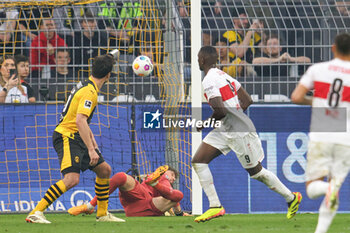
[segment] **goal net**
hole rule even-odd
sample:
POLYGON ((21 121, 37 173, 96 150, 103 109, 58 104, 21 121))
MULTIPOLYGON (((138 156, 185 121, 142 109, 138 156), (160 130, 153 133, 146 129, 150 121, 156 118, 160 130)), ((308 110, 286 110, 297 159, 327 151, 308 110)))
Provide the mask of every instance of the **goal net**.
MULTIPOLYGON (((125 172, 140 180, 159 166, 167 163, 178 170, 180 175, 174 187, 183 191, 185 197, 181 203, 185 210, 191 210, 190 131, 173 128, 161 129, 150 127, 146 124, 150 116, 158 111, 161 115, 160 119, 176 118, 178 114, 189 114, 188 101, 188 88, 184 80, 184 55, 180 24, 175 19, 179 17, 174 1, 158 1, 152 0, 132 1, 128 0, 88 1, 42 1, 28 0, 26 1, 6 1, 0 4, 4 7, 2 21, 3 33, 9 37, 0 43, 0 54, 6 57, 21 54, 30 58, 31 72, 27 79, 36 94, 37 103, 32 105, 1 105, 0 168, 0 212, 13 211, 28 211, 33 208, 51 184, 62 178, 56 153, 53 148, 51 135, 58 122, 59 116, 73 86, 79 81, 89 77, 93 58, 98 55, 107 53, 116 48, 119 50, 119 56, 110 81, 100 90, 99 103, 90 126, 104 158, 112 166, 112 173, 125 172), (138 55, 145 55, 151 58, 154 64, 154 70, 149 77, 137 77, 132 71, 131 64, 138 55), (49 39, 48 43, 41 42, 49 37, 51 33, 55 34, 52 38, 61 37, 55 42, 49 39), (34 43, 39 36, 39 44, 34 43)), ((63 211, 94 196, 94 175, 90 170, 82 173, 79 185, 70 190, 52 205, 48 210, 63 211)), ((110 197, 110 209, 122 209, 117 192, 110 197)))

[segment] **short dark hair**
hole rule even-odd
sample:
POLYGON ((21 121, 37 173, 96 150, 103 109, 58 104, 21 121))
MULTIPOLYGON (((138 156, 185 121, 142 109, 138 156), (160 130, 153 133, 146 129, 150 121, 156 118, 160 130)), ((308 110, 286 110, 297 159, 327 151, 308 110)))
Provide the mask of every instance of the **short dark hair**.
POLYGON ((86 22, 91 21, 95 21, 94 14, 91 12, 92 11, 88 9, 86 10, 85 11, 82 17, 81 16, 81 21, 88 21, 86 22))
POLYGON ((247 14, 245 7, 241 6, 243 7, 234 7, 231 12, 232 17, 238 17, 242 14, 248 15, 247 14))
POLYGON ((335 39, 335 44, 337 51, 338 52, 343 55, 350 55, 350 34, 348 33, 344 33, 337 35, 335 39))
POLYGON ((272 33, 268 36, 267 40, 271 39, 275 39, 280 40, 280 38, 277 34, 273 33, 272 33))
POLYGON ((92 76, 96 78, 101 79, 103 78, 111 72, 115 63, 115 59, 112 56, 108 55, 103 55, 95 57, 92 66, 92 76))
POLYGON ((23 55, 19 54, 17 55, 15 55, 14 60, 15 60, 15 64, 16 66, 21 62, 28 62, 29 64, 29 58, 23 55))
POLYGON ((70 52, 69 49, 63 48, 57 48, 56 53, 61 52, 67 52, 70 56, 70 52))
POLYGON ((271 39, 277 39, 281 44, 281 41, 279 35, 275 33, 271 33, 266 37, 265 38, 263 42, 266 46, 267 41, 271 39))
POLYGON ((221 36, 216 39, 214 43, 214 45, 215 45, 220 42, 222 42, 228 45, 229 45, 229 42, 227 38, 221 35, 221 36))
POLYGON ((173 167, 169 165, 168 166, 169 168, 168 169, 169 171, 173 171, 175 175, 176 180, 179 176, 179 172, 173 167))
POLYGON ((200 53, 211 55, 217 55, 216 50, 213 46, 204 46, 200 49, 200 53))
POLYGON ((201 48, 199 52, 204 57, 206 65, 209 65, 216 64, 218 59, 218 55, 216 49, 212 46, 205 46, 201 48))

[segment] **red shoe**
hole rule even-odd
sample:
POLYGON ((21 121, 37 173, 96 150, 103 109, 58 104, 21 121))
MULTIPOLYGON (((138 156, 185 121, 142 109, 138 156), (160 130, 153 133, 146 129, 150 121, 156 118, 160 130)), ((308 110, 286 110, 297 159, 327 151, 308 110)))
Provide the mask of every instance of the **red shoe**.
POLYGON ((84 204, 82 205, 73 207, 68 210, 68 213, 72 215, 76 216, 80 214, 92 214, 94 211, 94 209, 89 210, 86 204, 84 204))

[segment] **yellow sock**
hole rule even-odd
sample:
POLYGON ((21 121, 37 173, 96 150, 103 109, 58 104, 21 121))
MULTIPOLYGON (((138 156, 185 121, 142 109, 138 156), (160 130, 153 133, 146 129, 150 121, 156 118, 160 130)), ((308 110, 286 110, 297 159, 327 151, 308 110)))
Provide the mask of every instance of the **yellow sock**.
POLYGON ((30 213, 30 214, 34 214, 36 211, 40 211, 42 212, 47 209, 48 205, 49 206, 64 193, 67 191, 66 187, 63 181, 61 180, 56 183, 52 185, 51 186, 47 191, 44 196, 37 205, 30 213))
POLYGON ((109 194, 109 183, 110 179, 108 178, 102 178, 96 177, 95 187, 95 191, 97 198, 97 207, 98 205, 97 212, 97 217, 99 217, 107 215, 108 204, 109 194))

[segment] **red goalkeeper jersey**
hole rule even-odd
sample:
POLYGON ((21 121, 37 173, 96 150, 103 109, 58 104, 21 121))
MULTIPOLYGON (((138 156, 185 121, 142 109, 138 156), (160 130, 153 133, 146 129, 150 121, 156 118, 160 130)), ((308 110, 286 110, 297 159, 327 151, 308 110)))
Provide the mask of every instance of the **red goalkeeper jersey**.
MULTIPOLYGON (((124 207, 125 213, 127 217, 136 216, 160 216, 164 214, 164 213, 157 209, 152 202, 152 198, 161 196, 160 192, 151 186, 148 185, 144 182, 140 184, 140 183, 136 181, 134 189, 127 191, 120 191, 119 194, 120 201, 123 207, 124 207)), ((159 183, 172 189, 172 186, 164 174, 159 180, 159 183)))
MULTIPOLYGON (((152 197, 156 197, 161 196, 160 192, 151 186, 149 185, 147 185, 144 181, 140 184, 145 187, 149 190, 149 192, 152 197)), ((162 176, 159 180, 158 182, 165 186, 170 187, 168 188, 172 188, 172 187, 169 181, 166 177, 167 176, 163 175, 162 176)))

